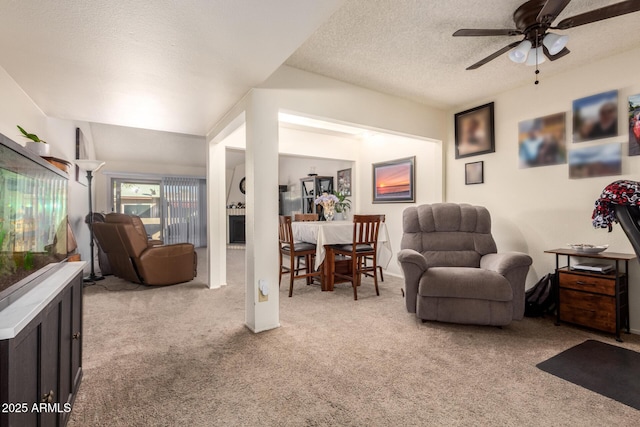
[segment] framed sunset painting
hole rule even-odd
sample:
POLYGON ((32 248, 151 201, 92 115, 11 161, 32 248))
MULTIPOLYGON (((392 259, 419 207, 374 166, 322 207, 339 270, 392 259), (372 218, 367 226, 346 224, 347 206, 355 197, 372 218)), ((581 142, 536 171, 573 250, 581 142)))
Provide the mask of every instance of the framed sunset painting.
POLYGON ((415 156, 407 158, 373 164, 373 203, 398 203, 402 202, 409 203, 415 202, 415 156))

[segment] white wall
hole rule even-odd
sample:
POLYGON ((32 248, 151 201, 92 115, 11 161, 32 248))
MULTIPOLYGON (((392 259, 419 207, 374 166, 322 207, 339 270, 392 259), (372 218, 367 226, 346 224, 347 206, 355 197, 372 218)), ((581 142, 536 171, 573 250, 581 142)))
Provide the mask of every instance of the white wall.
MULTIPOLYGON (((286 185, 290 186, 290 191, 300 191, 300 178, 306 177, 312 167, 315 168, 317 174, 323 176, 333 176, 335 183, 338 170, 350 168, 354 165, 351 161, 336 160, 280 154, 278 167, 279 175, 279 185, 286 185)), ((246 176, 245 165, 240 164, 226 171, 227 199, 227 205, 240 202, 245 203, 245 195, 240 192, 239 188, 240 180, 246 176)))
MULTIPOLYGON (((76 126, 81 129, 85 143, 88 158, 95 158, 93 141, 89 124, 84 122, 76 122, 48 117, 47 121, 48 127, 47 131, 48 139, 52 145, 52 155, 72 162, 75 158, 75 152, 76 126)), ((69 168, 69 183, 68 218, 78 243, 78 250, 83 260, 90 260, 90 231, 84 220, 89 211, 88 188, 75 180, 75 164, 69 168)), ((94 212, 97 206, 97 200, 95 193, 97 187, 94 182, 92 195, 93 203, 94 212)), ((94 246, 94 256, 97 256, 97 250, 94 246)), ((96 263, 96 272, 99 264, 96 263)), ((86 175, 83 171, 79 173, 86 175)))
POLYGON ((357 179, 358 185, 357 200, 359 213, 366 214, 384 214, 394 256, 388 266, 388 273, 394 275, 403 275, 396 256, 400 249, 402 233, 402 214, 407 207, 443 201, 443 188, 442 145, 436 141, 403 137, 395 135, 386 134, 371 140, 363 141, 358 162, 358 170, 357 179), (415 180, 416 200, 414 204, 404 203, 394 203, 376 204, 372 203, 373 197, 372 164, 376 163, 403 158, 415 156, 415 180))
POLYGON ((342 160, 356 160, 359 152, 360 143, 358 139, 343 136, 317 132, 304 129, 295 129, 280 125, 279 128, 279 150, 280 154, 304 157, 342 160))
MULTIPOLYGON (((384 94, 343 82, 283 65, 260 87, 272 91, 280 109, 290 112, 297 112, 320 118, 329 118, 348 124, 356 124, 373 128, 390 130, 402 134, 415 135, 443 141, 446 134, 445 112, 439 109, 390 95, 384 94)), ((232 114, 232 118, 238 114, 232 114)))
MULTIPOLYGON (((378 133, 374 136, 362 138, 348 138, 288 128, 280 126, 280 152, 296 152, 296 156, 280 155, 280 184, 294 184, 294 191, 299 191, 299 178, 307 175, 310 166, 315 166, 318 174, 336 177, 338 169, 352 168, 353 194, 350 198, 352 202, 352 213, 373 214, 384 214, 394 254, 399 252, 402 233, 402 212, 409 206, 443 201, 443 157, 441 144, 436 140, 412 138, 386 133, 378 133), (372 164, 397 159, 416 156, 416 203, 397 203, 373 204, 372 164), (303 157, 303 155, 332 156, 336 158, 340 156, 350 160, 334 160, 303 157)), ((394 255, 387 268, 387 272, 393 275, 402 275, 401 269, 394 255)))
MULTIPOLYGON (((591 215, 594 203, 603 188, 611 182, 620 179, 640 180, 640 157, 627 157, 628 131, 626 117, 628 95, 640 93, 640 83, 635 72, 640 66, 640 49, 591 63, 570 73, 551 76, 545 75, 545 66, 552 67, 552 63, 541 65, 540 85, 531 84, 462 106, 450 112, 446 160, 446 200, 453 202, 465 202, 487 206, 493 217, 493 233, 500 251, 517 250, 530 254, 534 261, 528 279, 529 286, 543 275, 553 270, 555 261, 553 256, 542 252, 547 249, 566 247, 567 243, 610 244, 610 251, 634 253, 620 226, 615 226, 612 233, 591 228, 591 215), (568 112, 567 149, 612 142, 623 142, 623 176, 568 180, 568 165, 561 165, 524 169, 518 169, 518 122, 559 112, 568 112), (573 143, 571 139, 572 100, 614 89, 619 89, 619 109, 620 121, 619 136, 591 143, 573 143), (455 160, 453 113, 495 100, 496 153, 455 160), (484 160, 485 184, 464 186, 464 163, 484 160)), ((630 292, 631 328, 640 333, 640 269, 637 261, 632 261, 630 292)), ((532 72, 530 68, 522 66, 521 73, 532 72)))
MULTIPOLYGON (((46 134, 47 124, 45 115, 24 92, 2 67, 0 67, 0 94, 2 94, 2 102, 0 102, 0 132, 14 141, 24 145, 24 139, 16 126, 20 125, 29 132, 37 134, 43 139, 49 141, 46 134)), ((56 155, 56 150, 53 149, 54 141, 51 141, 52 145, 52 155, 56 155)))
POLYGON ((109 211, 111 197, 109 183, 111 176, 120 176, 148 174, 154 176, 169 176, 174 175, 204 177, 206 173, 205 141, 204 137, 143 129, 92 123, 89 128, 95 144, 96 158, 106 161, 105 166, 95 175, 96 189, 95 195, 97 211, 109 211))
MULTIPOLYGON (((273 120, 277 124, 277 111, 284 111, 377 129, 386 129, 400 134, 411 135, 440 141, 444 139, 446 132, 444 111, 414 102, 376 92, 282 65, 261 87, 253 90, 221 119, 207 135, 209 150, 207 169, 210 201, 220 200, 220 185, 226 174, 217 167, 223 163, 224 147, 231 142, 226 140, 246 121, 248 129, 255 121, 266 129, 264 138, 271 142, 271 138, 279 133, 266 125, 265 119, 273 120)), ((253 330, 260 323, 259 331, 270 327, 272 319, 255 322, 258 309, 267 314, 261 305, 252 305, 253 295, 257 293, 257 283, 250 279, 255 277, 255 268, 267 266, 268 253, 252 251, 252 240, 248 237, 247 244, 247 325, 253 330)), ((224 266, 220 264, 220 258, 224 252, 224 241, 215 233, 209 233, 210 246, 209 250, 210 286, 218 287, 226 280, 224 266)), ((252 182, 271 178, 271 170, 265 170, 264 164, 247 161, 248 192, 252 182)), ((209 204, 210 228, 221 230, 225 219, 220 209, 216 209, 214 202, 209 204)), ((265 237, 264 244, 277 238, 277 228, 268 215, 265 228, 260 236, 265 237)), ((277 315, 277 306, 269 307, 269 316, 277 315)), ((269 158, 278 151, 280 147, 273 147, 273 152, 268 152, 269 158)), ((256 201, 247 199, 249 215, 252 208, 251 203, 256 201)), ((441 159, 433 169, 441 170, 441 159)), ((401 218, 387 218, 387 221, 401 221, 401 218)), ((251 216, 247 216, 248 229, 251 225, 251 216)), ((252 139, 247 131, 247 142, 252 139)), ((263 150, 259 150, 264 156, 268 153, 263 150)), ((442 189, 441 178, 438 187, 442 189)))
POLYGON ((301 192, 300 179, 308 176, 312 167, 318 176, 328 176, 334 178, 334 190, 336 189, 337 177, 337 171, 354 167, 353 162, 349 161, 317 158, 302 157, 287 155, 280 155, 279 160, 279 184, 289 186, 289 191, 301 192))
MULTIPOLYGON (((49 143, 52 156, 72 162, 75 157, 75 128, 80 126, 86 136, 88 155, 92 154, 94 150, 92 137, 87 123, 49 118, 42 112, 6 72, 1 66, 0 68, 0 92, 2 96, 2 102, 0 102, 0 132, 16 142, 25 145, 25 140, 21 135, 16 126, 20 125, 28 131, 36 134, 42 139, 49 143)), ((87 188, 74 181, 75 175, 72 171, 69 179, 68 208, 69 221, 71 225, 78 243, 78 248, 83 260, 89 260, 89 229, 84 223, 84 217, 88 212, 88 201, 87 188)), ((74 170, 72 165, 70 171, 74 170)))
POLYGON ((323 145, 314 144, 315 149, 328 153, 344 153, 344 159, 357 161, 352 172, 355 183, 354 196, 358 212, 385 214, 394 253, 388 272, 392 274, 402 274, 394 256, 399 251, 402 226, 402 211, 410 204, 372 204, 371 163, 417 155, 417 204, 441 201, 443 196, 442 148, 439 141, 444 140, 447 133, 445 112, 439 109, 366 89, 289 67, 283 66, 260 87, 272 90, 282 111, 305 114, 311 117, 332 119, 338 122, 384 132, 384 139, 376 138, 353 145, 342 144, 334 149, 325 149, 323 145), (411 141, 411 135, 422 139, 411 141))
POLYGON ((240 190, 240 181, 244 178, 246 178, 245 168, 245 164, 243 163, 234 167, 227 175, 227 205, 231 204, 244 203, 246 202, 246 196, 240 190))

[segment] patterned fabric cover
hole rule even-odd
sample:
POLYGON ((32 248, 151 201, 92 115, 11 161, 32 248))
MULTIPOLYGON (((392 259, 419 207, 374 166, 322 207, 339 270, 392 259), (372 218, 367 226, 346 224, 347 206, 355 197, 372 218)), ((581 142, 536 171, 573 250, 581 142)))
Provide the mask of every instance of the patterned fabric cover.
POLYGON ((608 185, 602 192, 599 198, 595 203, 595 207, 592 216, 592 223, 595 228, 607 228, 610 233, 612 230, 612 224, 618 222, 612 204, 632 206, 640 206, 640 182, 627 180, 619 180, 608 185))

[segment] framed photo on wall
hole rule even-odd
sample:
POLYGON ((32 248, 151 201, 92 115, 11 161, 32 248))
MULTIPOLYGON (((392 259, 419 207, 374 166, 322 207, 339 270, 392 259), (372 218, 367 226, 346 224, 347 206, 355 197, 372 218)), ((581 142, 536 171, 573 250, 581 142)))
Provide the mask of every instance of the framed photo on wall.
POLYGON ((337 173, 337 191, 346 196, 352 196, 351 187, 351 182, 352 184, 351 175, 352 170, 350 167, 349 169, 339 170, 337 173))
POLYGON ((455 114, 455 159, 495 152, 494 115, 494 102, 455 114))
POLYGON ((579 99, 573 101, 573 142, 582 142, 618 136, 618 90, 613 91, 605 92, 579 99))
POLYGON ((629 156, 635 156, 640 155, 640 94, 628 96, 628 101, 629 137, 629 148, 628 152, 629 156))
POLYGON ((570 150, 568 155, 569 173, 569 179, 577 179, 606 176, 622 175, 622 152, 620 143, 613 143, 611 144, 604 144, 570 150))
POLYGON ((519 168, 525 168, 554 165, 562 164, 566 163, 566 113, 563 112, 520 122, 519 123, 519 168))
POLYGON ((465 163, 465 185, 481 184, 484 183, 484 174, 483 161, 477 161, 479 162, 465 163))
MULTIPOLYGON (((75 137, 75 160, 88 159, 85 140, 84 139, 80 128, 76 128, 75 137)), ((78 165, 75 165, 75 180, 82 185, 87 186, 88 182, 85 174, 80 169, 78 165)))
POLYGON ((411 157, 373 164, 373 203, 411 203, 415 202, 415 156, 411 157))

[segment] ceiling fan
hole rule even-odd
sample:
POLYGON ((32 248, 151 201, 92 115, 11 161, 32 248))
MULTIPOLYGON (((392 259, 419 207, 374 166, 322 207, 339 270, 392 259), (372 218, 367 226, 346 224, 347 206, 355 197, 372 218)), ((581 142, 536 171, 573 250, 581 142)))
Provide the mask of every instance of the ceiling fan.
POLYGON ((640 0, 629 0, 607 6, 561 20, 556 26, 551 25, 560 14, 572 0, 530 0, 518 7, 513 15, 516 29, 461 29, 455 32, 452 36, 524 36, 523 40, 514 42, 497 51, 467 68, 467 70, 476 69, 505 53, 509 51, 509 57, 513 62, 536 66, 536 74, 538 74, 537 65, 545 61, 545 55, 551 62, 570 53, 566 46, 569 37, 549 32, 549 30, 563 30, 635 12, 640 11, 640 0))

